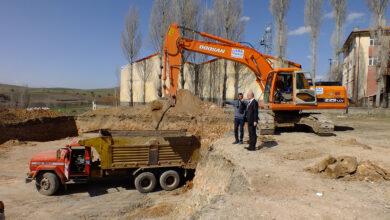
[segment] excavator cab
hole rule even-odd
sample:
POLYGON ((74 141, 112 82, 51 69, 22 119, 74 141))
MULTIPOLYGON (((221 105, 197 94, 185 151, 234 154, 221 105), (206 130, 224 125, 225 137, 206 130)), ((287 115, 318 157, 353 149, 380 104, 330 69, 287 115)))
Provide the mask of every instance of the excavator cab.
POLYGON ((278 105, 292 104, 299 105, 316 105, 317 103, 316 94, 314 89, 310 85, 310 78, 306 77, 308 73, 297 71, 273 71, 268 75, 264 91, 264 104, 271 103, 278 105))

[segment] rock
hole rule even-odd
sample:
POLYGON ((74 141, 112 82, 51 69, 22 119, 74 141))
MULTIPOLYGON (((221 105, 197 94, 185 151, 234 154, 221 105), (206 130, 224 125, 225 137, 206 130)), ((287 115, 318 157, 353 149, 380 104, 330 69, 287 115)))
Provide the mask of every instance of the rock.
POLYGON ((342 156, 337 158, 337 161, 340 165, 340 169, 341 167, 343 171, 349 174, 355 172, 357 168, 358 162, 357 164, 357 159, 356 157, 346 156, 342 156))
POLYGON ((325 172, 329 177, 334 178, 338 178, 343 177, 355 172, 357 168, 357 161, 356 157, 344 156, 340 157, 338 157, 336 163, 335 163, 328 165, 325 171, 325 172))
POLYGON ((390 180, 390 173, 384 169, 372 163, 371 161, 367 160, 368 161, 363 161, 359 163, 356 173, 359 179, 363 180, 374 181, 383 179, 386 180, 390 180))
POLYGON ((329 155, 327 157, 322 160, 316 165, 317 167, 318 172, 320 172, 324 171, 327 167, 327 166, 336 162, 336 159, 333 157, 329 155))

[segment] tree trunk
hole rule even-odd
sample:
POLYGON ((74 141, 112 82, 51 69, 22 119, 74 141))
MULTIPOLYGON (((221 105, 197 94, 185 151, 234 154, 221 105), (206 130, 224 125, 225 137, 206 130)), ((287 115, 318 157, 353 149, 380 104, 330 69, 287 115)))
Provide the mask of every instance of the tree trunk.
POLYGON ((240 67, 239 65, 241 64, 235 63, 234 64, 234 68, 235 72, 234 79, 234 93, 235 97, 237 96, 239 91, 238 92, 239 82, 239 75, 240 67))
POLYGON ((313 77, 312 81, 314 87, 316 80, 316 72, 317 56, 317 52, 316 54, 317 48, 317 38, 315 37, 313 37, 311 41, 311 66, 313 77))
POLYGON ((181 88, 184 89, 185 83, 184 69, 185 63, 185 59, 183 55, 181 57, 182 62, 180 63, 182 63, 180 67, 180 79, 181 77, 180 82, 181 88))
POLYGON ((375 102, 376 100, 375 106, 378 107, 376 108, 381 107, 381 94, 382 82, 383 78, 382 80, 380 69, 378 67, 378 72, 377 74, 379 75, 377 85, 377 91, 376 98, 375 102))
POLYGON ((212 65, 213 65, 215 64, 211 63, 209 65, 209 100, 212 101, 213 97, 212 93, 213 91, 213 80, 212 65))
POLYGON ((132 63, 133 63, 131 59, 130 61, 129 71, 130 73, 130 101, 129 105, 132 106, 134 105, 133 98, 133 68, 132 63))
POLYGON ((147 103, 146 102, 146 80, 143 80, 143 84, 142 82, 143 86, 143 95, 142 100, 143 98, 143 104, 147 103))
POLYGON ((196 96, 200 97, 199 94, 199 66, 200 65, 196 64, 194 66, 194 92, 196 96))
POLYGON ((227 89, 227 64, 226 60, 223 61, 224 69, 223 85, 222 92, 222 101, 221 106, 225 106, 226 97, 227 89))
POLYGON ((157 91, 158 97, 162 97, 162 75, 163 69, 163 65, 162 61, 163 62, 162 58, 163 54, 163 52, 161 49, 159 57, 160 64, 160 68, 158 76, 158 86, 157 91))

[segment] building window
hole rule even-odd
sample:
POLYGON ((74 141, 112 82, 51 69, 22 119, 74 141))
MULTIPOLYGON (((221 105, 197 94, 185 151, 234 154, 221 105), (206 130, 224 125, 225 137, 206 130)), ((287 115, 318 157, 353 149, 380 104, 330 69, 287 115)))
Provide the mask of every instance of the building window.
POLYGON ((378 45, 378 39, 375 35, 375 37, 370 36, 370 46, 373 46, 378 45))
POLYGON ((369 57, 369 66, 376 66, 378 62, 378 57, 369 57))

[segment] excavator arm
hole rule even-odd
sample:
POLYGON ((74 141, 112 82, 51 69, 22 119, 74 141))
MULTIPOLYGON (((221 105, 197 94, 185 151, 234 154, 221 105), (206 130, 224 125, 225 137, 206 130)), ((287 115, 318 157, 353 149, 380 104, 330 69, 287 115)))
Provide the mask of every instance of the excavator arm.
MULTIPOLYGON (((278 59, 274 57, 260 53, 252 48, 233 41, 209 34, 204 32, 200 32, 183 27, 176 24, 172 24, 169 29, 166 36, 163 51, 164 72, 163 77, 165 94, 175 97, 178 86, 180 67, 182 64, 182 51, 185 50, 237 62, 247 66, 255 74, 256 80, 262 91, 264 91, 266 79, 269 73, 276 70, 272 66, 272 61, 278 59), (181 29, 192 32, 210 40, 211 41, 206 41, 191 39, 181 36, 181 29), (165 84, 168 77, 169 75, 169 89, 165 84)), ((293 68, 283 68, 277 69, 277 71, 292 71, 301 69, 301 65, 287 60, 289 66, 293 66, 293 68)))

